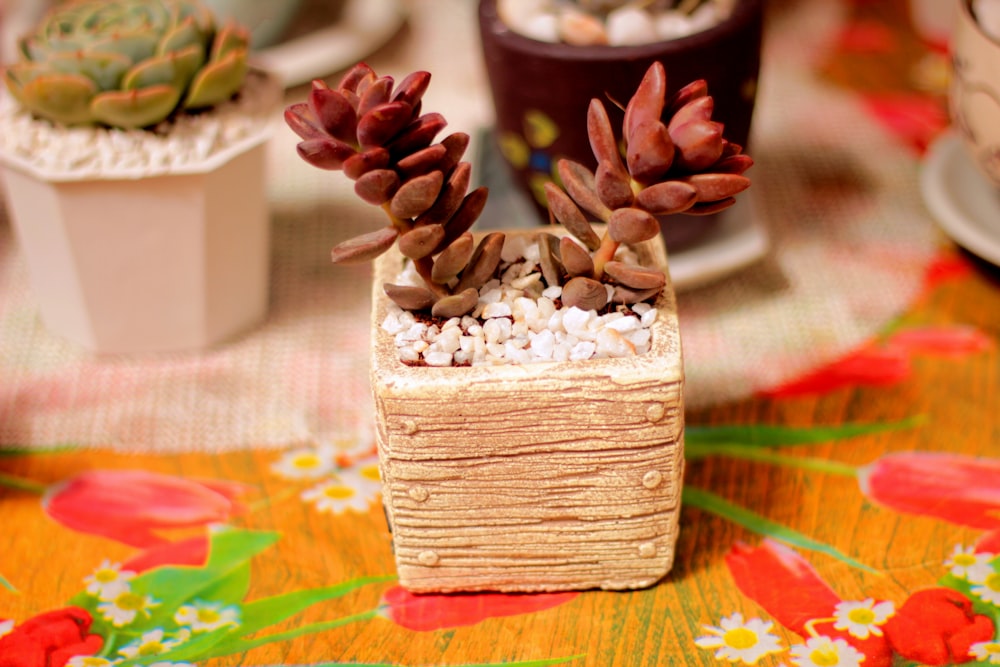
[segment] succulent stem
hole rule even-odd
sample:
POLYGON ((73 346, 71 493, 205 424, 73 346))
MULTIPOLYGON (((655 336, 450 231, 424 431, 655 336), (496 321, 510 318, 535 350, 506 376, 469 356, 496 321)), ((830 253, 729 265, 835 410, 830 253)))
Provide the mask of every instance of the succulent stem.
POLYGON ((593 253, 594 271, 594 279, 601 280, 604 275, 604 267, 606 263, 614 259, 615 254, 621 244, 612 239, 610 234, 607 230, 602 238, 600 247, 593 253))
POLYGON ((413 260, 414 268, 424 281, 426 287, 434 293, 437 297, 441 298, 452 295, 449 289, 445 286, 438 283, 433 280, 432 275, 434 263, 430 256, 424 258, 413 260))
MULTIPOLYGON (((450 296, 451 294, 447 287, 434 281, 432 277, 434 262, 431 256, 427 256, 422 258, 412 260, 414 264, 415 269, 424 282, 426 287, 439 298, 450 296)), ((414 226, 409 220, 398 217, 391 212, 390 202, 386 202, 380 206, 388 217, 395 228, 399 231, 400 235, 412 230, 414 226)))
POLYGON ((390 203, 387 201, 381 205, 381 207, 390 220, 393 226, 398 230, 400 235, 401 235, 413 229, 413 225, 407 220, 394 215, 391 210, 390 203))

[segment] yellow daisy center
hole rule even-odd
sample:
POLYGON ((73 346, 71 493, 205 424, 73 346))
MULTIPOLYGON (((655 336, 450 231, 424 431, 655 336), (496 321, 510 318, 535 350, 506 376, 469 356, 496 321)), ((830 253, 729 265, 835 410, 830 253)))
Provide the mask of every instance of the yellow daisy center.
POLYGON ((1000 592, 1000 573, 993 573, 988 577, 984 583, 984 585, 992 591, 996 591, 1000 592))
POLYGON ((81 662, 82 667, 106 667, 109 663, 106 659, 102 658, 92 657, 84 657, 81 662))
POLYGON ((963 567, 968 567, 973 565, 976 563, 976 559, 974 555, 966 553, 961 553, 953 557, 953 563, 958 566, 963 567))
POLYGON ((727 646, 739 650, 743 650, 751 648, 758 643, 758 637, 756 633, 746 628, 741 627, 729 630, 723 635, 723 640, 727 646))
POLYGON ((380 479, 378 467, 377 465, 370 465, 362 468, 360 471, 361 476, 369 480, 378 482, 380 479))
POLYGON ((159 642, 148 642, 140 647, 138 654, 141 656, 156 656, 164 653, 164 646, 159 642))
POLYGON ((135 593, 129 592, 124 592, 115 599, 115 605, 123 610, 130 611, 138 611, 144 609, 144 601, 143 597, 135 593))
POLYGON ((95 571, 94 577, 97 582, 104 584, 113 582, 117 580, 118 574, 116 570, 108 568, 103 568, 95 571))
POLYGON ((292 462, 294 467, 303 470, 309 470, 318 468, 321 464, 320 458, 315 453, 303 453, 294 457, 292 462))
POLYGON ((822 667, 835 667, 840 661, 838 653, 833 645, 827 645, 820 648, 816 649, 810 654, 810 658, 815 665, 822 667))
POLYGON ((864 625, 871 625, 876 619, 874 612, 868 608, 854 608, 848 614, 848 618, 854 623, 864 625))
POLYGON ((345 500, 354 496, 356 492, 352 488, 344 486, 329 486, 324 489, 324 495, 328 498, 335 500, 345 500))
POLYGON ((201 608, 197 610, 197 618, 199 622, 206 624, 213 624, 219 622, 221 618, 220 614, 217 610, 209 608, 201 608))

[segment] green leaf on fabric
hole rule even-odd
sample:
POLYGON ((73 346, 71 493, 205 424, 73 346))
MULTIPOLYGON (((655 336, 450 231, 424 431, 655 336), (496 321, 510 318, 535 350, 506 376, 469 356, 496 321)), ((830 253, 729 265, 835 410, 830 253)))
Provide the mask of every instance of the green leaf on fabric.
POLYGON ((744 447, 777 447, 816 444, 866 435, 902 430, 916 427, 925 423, 927 419, 921 415, 898 421, 861 424, 853 423, 836 426, 804 427, 769 426, 763 425, 729 426, 708 426, 686 425, 685 430, 685 456, 697 456, 700 448, 712 445, 730 445, 744 447))
POLYGON ((361 621, 370 620, 378 615, 378 608, 356 614, 327 621, 304 625, 287 631, 248 639, 239 638, 235 633, 227 640, 214 647, 209 651, 197 656, 201 660, 221 657, 238 653, 243 653, 256 647, 290 640, 303 636, 323 632, 361 621))
POLYGON ((0 457, 63 453, 79 449, 79 445, 67 444, 55 444, 57 445, 39 446, 6 446, 0 447, 0 457))
POLYGON ((241 603, 249 591, 251 580, 251 567, 248 561, 238 566, 228 575, 218 580, 213 584, 203 589, 198 595, 201 600, 224 603, 228 605, 241 603))
POLYGON ((315 604, 337 598, 362 587, 375 583, 391 582, 398 578, 394 575, 355 578, 335 586, 318 589, 297 591, 253 601, 245 604, 242 626, 242 635, 251 634, 282 621, 302 611, 315 604))
POLYGON ((170 566, 151 569, 131 581, 133 592, 150 595, 158 601, 161 609, 170 610, 170 614, 186 601, 203 596, 203 592, 212 590, 248 563, 250 559, 272 546, 280 537, 279 533, 251 531, 225 528, 211 532, 208 562, 203 567, 170 566))
POLYGON ((2 575, 0 575, 0 585, 4 588, 13 593, 18 593, 19 591, 11 584, 9 580, 2 575))
POLYGON ((245 638, 305 610, 312 605, 340 597, 363 586, 397 580, 395 574, 384 576, 360 577, 335 586, 320 589, 297 591, 250 602, 243 606, 242 622, 238 632, 214 648, 210 654, 198 656, 203 659, 228 655, 249 650, 257 646, 293 639, 297 637, 331 629, 362 620, 368 620, 376 615, 377 609, 351 616, 297 627, 285 632, 248 639, 245 638))
POLYGON ((772 538, 798 548, 825 554, 863 571, 875 573, 877 570, 858 561, 825 544, 812 539, 792 529, 764 517, 748 509, 735 505, 720 497, 707 491, 691 487, 685 487, 682 492, 682 507, 694 507, 728 520, 757 534, 772 538))

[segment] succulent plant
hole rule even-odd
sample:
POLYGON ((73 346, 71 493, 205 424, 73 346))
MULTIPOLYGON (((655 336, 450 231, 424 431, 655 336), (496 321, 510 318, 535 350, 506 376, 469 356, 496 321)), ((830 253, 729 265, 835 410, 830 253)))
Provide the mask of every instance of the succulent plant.
POLYGON ((126 128, 140 128, 154 125, 178 111, 209 108, 228 100, 242 87, 247 70, 249 31, 235 24, 218 27, 211 12, 197 0, 69 0, 50 9, 33 33, 19 39, 20 59, 4 70, 4 83, 20 104, 35 115, 66 125, 97 124, 126 128))
POLYGON ((488 235, 475 247, 469 230, 481 214, 488 194, 484 186, 468 192, 472 165, 461 160, 469 143, 469 135, 457 131, 435 144, 434 139, 447 123, 440 113, 421 114, 421 99, 429 84, 430 73, 419 71, 406 76, 397 86, 391 76, 379 76, 363 62, 347 72, 335 89, 315 79, 307 101, 287 107, 285 121, 304 140, 298 144, 298 154, 309 163, 323 169, 341 170, 355 182, 355 191, 364 201, 382 207, 390 221, 386 227, 339 244, 331 251, 334 263, 370 261, 397 243, 402 254, 412 260, 426 286, 386 285, 387 294, 401 307, 410 310, 432 309, 432 314, 447 317, 469 313, 479 300, 477 290, 490 278, 499 263, 503 234, 488 235))
MULTIPOLYGON (((440 113, 421 113, 421 99, 431 80, 428 72, 411 73, 397 85, 391 76, 379 76, 363 62, 350 69, 335 88, 315 79, 307 101, 290 105, 285 112, 286 123, 302 140, 296 147, 301 158, 319 168, 343 171, 355 184, 355 191, 365 202, 382 207, 389 220, 385 227, 342 242, 331 251, 334 263, 369 262, 395 245, 412 262, 424 286, 384 285, 385 292, 400 308, 413 311, 430 310, 433 316, 454 317, 470 313, 478 303, 478 289, 494 277, 500 264, 504 234, 488 233, 475 246, 470 230, 484 208, 489 192, 482 186, 469 192, 471 165, 461 160, 470 140, 466 133, 453 133, 435 144, 434 139, 447 123, 440 113)), ((588 113, 588 133, 598 165, 596 173, 581 164, 563 158, 557 166, 561 182, 545 185, 552 218, 581 242, 542 231, 537 236, 544 280, 550 285, 562 285, 562 305, 599 310, 608 304, 607 284, 612 284, 615 303, 636 303, 655 297, 667 282, 662 271, 628 264, 614 258, 620 245, 646 242, 660 232, 659 217, 679 213, 706 214, 725 209, 750 182, 743 174, 753 161, 722 136, 722 125, 711 120, 713 103, 704 81, 693 82, 668 99, 664 67, 656 62, 647 72, 626 109, 623 132, 626 149, 623 158, 602 101, 592 100, 588 113), (607 224, 603 236, 591 225, 591 218, 607 224)))
MULTIPOLYGON (((705 215, 721 211, 735 203, 735 196, 751 185, 744 172, 754 164, 752 159, 723 137, 723 125, 712 120, 714 102, 703 79, 691 82, 668 99, 666 73, 661 62, 652 63, 625 109, 622 136, 625 151, 621 151, 604 104, 598 98, 591 101, 587 117, 588 136, 597 165, 595 172, 577 162, 562 158, 556 166, 561 183, 551 182, 544 185, 551 217, 579 239, 590 252, 588 263, 564 240, 559 243, 565 272, 571 277, 563 289, 563 299, 582 307, 601 308, 606 304, 606 291, 598 288, 601 282, 616 283, 615 302, 632 303, 648 298, 665 285, 665 278, 646 268, 625 265, 614 259, 619 246, 647 241, 660 233, 660 218, 677 214, 705 215), (591 217, 608 225, 600 237, 590 224, 591 217)), ((551 242, 543 245, 543 249, 556 247, 551 242)))

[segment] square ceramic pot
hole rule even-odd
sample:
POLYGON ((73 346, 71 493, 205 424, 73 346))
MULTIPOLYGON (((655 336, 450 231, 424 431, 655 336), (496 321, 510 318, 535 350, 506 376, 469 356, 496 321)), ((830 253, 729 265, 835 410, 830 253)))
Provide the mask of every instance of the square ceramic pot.
MULTIPOLYGON (((393 337, 380 328, 390 306, 381 285, 394 280, 404 261, 394 248, 376 262, 373 302, 371 373, 384 501, 401 585, 413 591, 548 591, 582 589, 631 589, 651 586, 671 569, 678 529, 683 469, 683 369, 674 295, 669 284, 655 304, 660 314, 653 326, 650 352, 626 358, 510 365, 436 368, 408 366, 400 361, 393 337)), ((637 247, 640 257, 666 268, 666 254, 660 238, 637 247)), ((522 229, 507 234, 534 234, 522 229)))
POLYGON ((270 218, 266 193, 265 143, 273 129, 272 106, 241 139, 204 159, 175 168, 153 168, 133 173, 126 169, 55 170, 35 163, 13 150, 0 150, 5 198, 43 322, 50 331, 96 353, 142 353, 202 349, 228 339, 260 322, 267 313, 270 258, 270 218))

